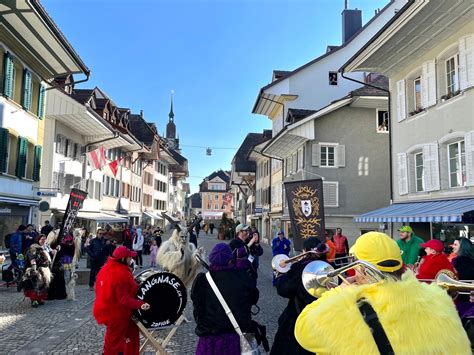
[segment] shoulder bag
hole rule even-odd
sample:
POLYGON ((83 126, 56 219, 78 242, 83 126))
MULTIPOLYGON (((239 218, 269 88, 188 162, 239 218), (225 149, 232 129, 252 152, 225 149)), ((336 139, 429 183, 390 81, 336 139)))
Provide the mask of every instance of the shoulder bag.
POLYGON ((258 345, 254 335, 250 333, 243 334, 232 312, 225 301, 216 284, 212 278, 209 272, 207 272, 206 277, 210 285, 222 306, 223 306, 225 312, 232 324, 240 339, 241 355, 261 355, 259 348, 258 350, 258 345))

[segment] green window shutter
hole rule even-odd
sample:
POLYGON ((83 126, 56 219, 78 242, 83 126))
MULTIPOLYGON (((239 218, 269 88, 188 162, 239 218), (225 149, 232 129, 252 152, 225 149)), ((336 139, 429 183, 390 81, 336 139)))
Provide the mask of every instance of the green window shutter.
POLYGON ((25 109, 29 111, 31 108, 32 87, 32 77, 31 72, 26 69, 24 70, 23 81, 23 100, 22 104, 25 109))
POLYGON ((9 133, 8 129, 2 128, 0 128, 0 172, 6 172, 8 159, 9 134, 9 133))
POLYGON ((35 181, 39 181, 40 179, 41 159, 42 147, 38 145, 36 145, 34 151, 34 159, 33 176, 33 180, 35 181))
POLYGON ((10 54, 6 53, 4 61, 4 86, 3 84, 4 92, 3 92, 7 97, 12 98, 13 96, 14 74, 14 65, 13 60, 10 54))
POLYGON ((45 114, 45 86, 44 84, 40 84, 38 100, 38 117, 41 119, 43 119, 45 114))
POLYGON ((27 139, 22 137, 18 137, 18 151, 16 168, 15 175, 20 178, 24 178, 25 176, 26 171, 27 155, 28 143, 27 139))

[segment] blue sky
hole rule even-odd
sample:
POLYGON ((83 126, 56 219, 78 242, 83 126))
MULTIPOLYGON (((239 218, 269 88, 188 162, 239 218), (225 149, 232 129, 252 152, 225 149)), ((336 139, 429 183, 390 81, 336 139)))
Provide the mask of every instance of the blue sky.
MULTIPOLYGON (((43 5, 92 72, 91 80, 80 88, 100 86, 120 107, 129 107, 136 113, 143 109, 147 120, 157 123, 160 134, 164 133, 169 111, 170 91, 174 90, 174 113, 183 154, 189 161, 191 191, 196 192, 203 178, 218 169, 229 169, 236 149, 213 149, 213 156, 206 156, 204 148, 195 148, 186 146, 204 146, 230 148, 238 148, 248 132, 260 132, 271 127, 271 123, 265 116, 253 115, 251 111, 260 88, 270 82, 273 69, 292 70, 324 53, 327 45, 339 45, 341 41, 341 14, 344 4, 343 0, 105 0, 42 0, 43 5)), ((363 24, 374 15, 374 10, 387 4, 389 0, 349 0, 349 7, 363 10, 363 24)))

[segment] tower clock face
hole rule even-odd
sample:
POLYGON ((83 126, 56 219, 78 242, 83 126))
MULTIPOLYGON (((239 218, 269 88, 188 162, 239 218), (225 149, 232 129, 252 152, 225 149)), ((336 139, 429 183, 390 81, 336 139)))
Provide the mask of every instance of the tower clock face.
POLYGON ((167 147, 173 149, 174 149, 176 144, 175 144, 174 140, 168 140, 167 143, 167 147))

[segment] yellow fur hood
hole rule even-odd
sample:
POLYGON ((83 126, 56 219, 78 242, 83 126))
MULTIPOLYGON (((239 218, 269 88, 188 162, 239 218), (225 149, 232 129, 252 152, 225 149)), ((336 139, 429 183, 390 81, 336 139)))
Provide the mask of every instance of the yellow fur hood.
POLYGON ((379 354, 369 328, 366 324, 356 304, 357 300, 365 298, 375 310, 396 354, 471 354, 469 341, 451 299, 444 290, 435 285, 418 282, 411 271, 406 271, 401 281, 384 281, 380 283, 357 286, 339 287, 327 292, 319 299, 307 306, 298 317, 295 328, 295 338, 306 350, 319 354, 379 354))

